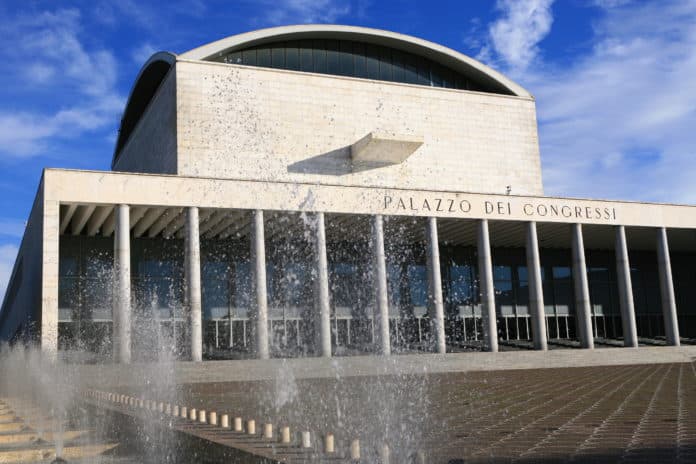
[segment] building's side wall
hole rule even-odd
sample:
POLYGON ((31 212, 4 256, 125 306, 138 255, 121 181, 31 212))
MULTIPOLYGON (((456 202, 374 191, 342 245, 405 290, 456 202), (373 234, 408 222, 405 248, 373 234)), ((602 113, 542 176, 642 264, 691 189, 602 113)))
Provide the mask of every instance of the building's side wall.
POLYGON ((313 74, 211 63, 179 61, 176 66, 177 94, 178 170, 179 175, 365 186, 504 193, 509 185, 515 194, 542 194, 542 185, 534 101, 530 99, 313 74), (371 132, 424 139, 424 144, 402 164, 355 171, 351 165, 348 147, 371 132))
POLYGON ((113 167, 116 171, 170 174, 176 174, 177 167, 176 150, 176 72, 170 70, 124 146, 113 167))
POLYGON ((33 338, 38 337, 40 329, 42 297, 43 245, 44 207, 44 184, 42 180, 35 199, 7 288, 0 313, 0 341, 9 342, 27 342, 33 338))

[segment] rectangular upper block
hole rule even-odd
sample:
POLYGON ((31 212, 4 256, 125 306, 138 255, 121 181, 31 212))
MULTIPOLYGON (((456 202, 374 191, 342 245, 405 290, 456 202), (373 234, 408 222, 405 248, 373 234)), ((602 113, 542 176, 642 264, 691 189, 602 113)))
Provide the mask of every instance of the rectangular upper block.
POLYGON ((178 60, 176 64, 176 166, 177 175, 189 176, 384 188, 425 189, 495 193, 505 193, 508 185, 517 194, 543 194, 537 134, 535 102, 531 97, 520 97, 255 67, 198 61, 178 60), (367 134, 373 134, 371 138, 351 148, 367 134), (407 155, 417 142, 422 144, 407 155), (401 145, 390 138, 403 140, 401 145))

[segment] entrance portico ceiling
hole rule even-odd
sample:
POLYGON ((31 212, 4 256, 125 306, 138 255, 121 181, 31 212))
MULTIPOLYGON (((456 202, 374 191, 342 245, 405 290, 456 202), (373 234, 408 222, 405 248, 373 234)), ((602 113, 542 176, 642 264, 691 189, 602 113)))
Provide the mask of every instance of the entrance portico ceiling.
MULTIPOLYGON (((115 223, 114 205, 74 204, 62 204, 60 210, 60 233, 70 235, 113 236, 115 223)), ((130 217, 131 234, 136 237, 184 238, 185 208, 132 206, 130 217)), ((225 239, 247 237, 250 232, 251 211, 243 210, 200 208, 200 234, 203 239, 225 239)), ((303 213, 279 211, 265 211, 265 232, 267 241, 280 241, 288 238, 309 241, 313 219, 311 213, 303 213)), ((370 216, 326 213, 325 218, 327 240, 331 242, 344 241, 364 241, 370 238, 370 216)), ((476 246, 476 220, 467 219, 441 218, 437 222, 440 243, 470 246, 476 246)), ((424 242, 425 221, 423 217, 385 216, 385 235, 406 242, 424 242)), ((513 221, 489 220, 491 243, 493 247, 525 247, 524 222, 513 221)), ((569 224, 538 222, 539 247, 569 249, 571 242, 571 229, 569 224)), ((609 225, 585 225, 583 229, 586 249, 614 249, 614 228, 609 225)), ((646 227, 626 227, 629 247, 634 250, 655 250, 655 229, 646 227)), ((684 229, 668 229, 670 248, 674 251, 696 251, 696 230, 684 229)))

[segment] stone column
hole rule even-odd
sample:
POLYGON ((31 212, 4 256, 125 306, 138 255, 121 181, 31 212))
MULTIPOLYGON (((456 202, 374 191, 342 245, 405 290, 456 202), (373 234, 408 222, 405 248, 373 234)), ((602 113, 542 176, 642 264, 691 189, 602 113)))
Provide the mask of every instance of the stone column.
POLYGON ((439 247, 437 221, 436 217, 429 217, 427 221, 426 233, 428 278, 430 291, 429 300, 435 338, 436 344, 436 349, 438 353, 446 353, 446 345, 444 319, 444 310, 442 290, 439 247))
POLYGON ((115 284, 113 301, 114 305, 112 317, 113 325, 113 352, 115 361, 123 363, 130 363, 131 359, 131 282, 130 229, 129 206, 121 204, 116 206, 115 213, 116 219, 114 237, 114 262, 115 284))
POLYGON ((618 287, 624 340, 624 346, 631 347, 638 347, 638 341, 635 317, 634 304, 630 269, 625 230, 625 226, 615 226, 615 247, 618 287))
POLYGON ((657 252, 659 279, 660 283, 662 306, 666 339, 668 345, 676 346, 680 346, 680 339, 678 323, 677 312, 672 273, 667 233, 666 228, 662 227, 657 230, 657 252))
MULTIPOLYGON (((37 328, 28 323, 24 331, 24 341, 27 345, 34 340, 35 330, 39 330, 41 350, 43 356, 49 360, 57 360, 58 348, 58 329, 59 311, 58 307, 59 283, 59 260, 60 222, 60 202, 44 200, 43 195, 39 204, 43 205, 43 228, 42 232, 43 262, 41 270, 41 311, 40 324, 37 328)), ((29 228, 34 223, 33 210, 29 222, 29 228)))
POLYGON ((376 305, 374 317, 377 319, 377 327, 376 340, 379 344, 381 354, 388 355, 391 353, 390 343, 388 294, 387 287, 387 278, 386 261, 384 245, 383 215, 374 215, 372 221, 373 272, 374 280, 374 286, 376 298, 376 305))
POLYGON ((318 212, 315 217, 315 253, 317 278, 316 293, 318 316, 318 324, 315 330, 317 331, 317 351, 320 356, 325 357, 332 357, 331 330, 331 313, 329 291, 329 276, 327 254, 325 226, 325 216, 323 212, 318 212))
POLYGON ((526 224, 526 247, 529 295, 529 306, 532 318, 532 329, 535 349, 540 350, 547 350, 547 343, 546 320, 543 295, 541 268, 539 253, 536 222, 531 221, 526 224))
POLYGON ((496 311, 494 282, 493 277, 493 269, 489 233, 488 220, 483 219, 478 221, 477 226, 477 242, 479 287, 482 313, 484 324, 484 336, 488 351, 494 352, 498 352, 498 340, 496 311))
POLYGON ((594 336, 592 327, 591 312, 591 307, 587 274, 582 226, 581 224, 577 223, 572 225, 572 272, 574 281, 574 285, 576 316, 581 347, 590 349, 594 349, 594 336))
POLYGON ((255 314, 256 324, 256 343, 257 357, 260 359, 269 359, 268 312, 266 270, 265 247, 264 220, 264 215, 262 210, 256 210, 253 212, 252 225, 251 256, 251 264, 253 268, 253 285, 256 297, 256 310, 255 314))
POLYGON ((199 211, 197 207, 189 207, 186 211, 186 236, 185 240, 186 250, 186 293, 189 312, 191 352, 191 357, 192 361, 202 361, 202 348, 203 344, 202 329, 201 279, 200 246, 199 221, 199 211))

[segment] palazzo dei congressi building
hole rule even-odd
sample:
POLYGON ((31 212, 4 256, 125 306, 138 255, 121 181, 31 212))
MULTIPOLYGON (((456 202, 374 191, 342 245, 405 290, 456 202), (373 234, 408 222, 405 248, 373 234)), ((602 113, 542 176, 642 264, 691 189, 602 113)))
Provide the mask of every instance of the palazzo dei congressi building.
POLYGON ((122 118, 110 172, 45 169, 0 313, 0 340, 39 345, 49 355, 78 349, 92 359, 149 360, 165 351, 182 359, 353 355, 362 353, 435 352, 563 347, 678 345, 696 337, 696 206, 547 197, 543 195, 534 98, 524 89, 497 72, 458 52, 417 38, 366 28, 321 25, 281 27, 232 36, 179 55, 158 52, 145 64, 134 85, 122 118))

